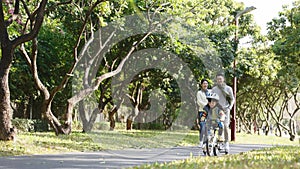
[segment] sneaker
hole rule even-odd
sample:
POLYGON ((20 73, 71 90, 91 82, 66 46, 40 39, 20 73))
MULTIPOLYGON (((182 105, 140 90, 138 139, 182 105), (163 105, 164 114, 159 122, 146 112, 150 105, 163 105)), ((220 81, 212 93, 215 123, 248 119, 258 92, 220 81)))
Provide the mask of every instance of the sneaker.
POLYGON ((225 152, 227 152, 228 154, 229 150, 229 142, 226 142, 225 145, 225 152))
POLYGON ((224 139, 222 135, 218 135, 218 142, 224 142, 224 139))
POLYGON ((198 146, 200 148, 204 147, 203 146, 203 142, 201 140, 198 146))

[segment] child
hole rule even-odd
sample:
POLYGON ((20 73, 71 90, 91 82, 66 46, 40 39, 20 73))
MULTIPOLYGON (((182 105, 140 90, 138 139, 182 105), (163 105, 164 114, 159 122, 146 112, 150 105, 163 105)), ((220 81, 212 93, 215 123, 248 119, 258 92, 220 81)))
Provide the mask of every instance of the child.
POLYGON ((219 141, 222 141, 223 140, 222 136, 224 123, 223 125, 223 123, 225 119, 225 115, 223 111, 220 109, 218 105, 219 97, 216 93, 208 93, 206 97, 208 101, 208 103, 205 107, 204 105, 203 111, 201 111, 198 113, 197 124, 199 125, 200 129, 200 137, 199 135, 200 142, 199 147, 203 147, 203 133, 209 130, 211 126, 216 127, 218 126, 219 128, 218 137, 219 141))

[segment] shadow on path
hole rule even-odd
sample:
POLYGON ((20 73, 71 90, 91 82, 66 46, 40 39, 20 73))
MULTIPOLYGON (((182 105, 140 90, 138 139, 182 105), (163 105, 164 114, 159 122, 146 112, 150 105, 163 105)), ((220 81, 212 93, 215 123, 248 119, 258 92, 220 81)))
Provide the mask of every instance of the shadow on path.
MULTIPOLYGON (((111 150, 96 152, 69 153, 61 154, 39 155, 25 156, 3 157, 0 158, 0 168, 7 169, 50 169, 83 169, 106 168, 123 168, 158 162, 168 162, 176 160, 180 160, 188 158, 192 156, 203 156, 202 151, 200 152, 198 147, 194 147, 190 146, 190 147, 159 148, 153 149, 138 149, 116 150, 111 150)), ((258 145, 236 144, 232 144, 231 147, 230 154, 236 154, 242 152, 269 147, 272 147, 269 145, 258 145)))

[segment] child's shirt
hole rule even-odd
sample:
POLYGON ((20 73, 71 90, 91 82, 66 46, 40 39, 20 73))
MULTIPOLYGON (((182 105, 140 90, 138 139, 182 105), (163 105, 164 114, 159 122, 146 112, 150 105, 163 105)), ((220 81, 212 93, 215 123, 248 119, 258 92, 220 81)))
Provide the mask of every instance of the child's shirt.
POLYGON ((206 117, 207 120, 219 122, 220 121, 224 121, 225 119, 225 115, 223 111, 218 107, 217 106, 213 108, 210 108, 209 105, 206 105, 204 108, 204 110, 206 113, 207 114, 206 117))

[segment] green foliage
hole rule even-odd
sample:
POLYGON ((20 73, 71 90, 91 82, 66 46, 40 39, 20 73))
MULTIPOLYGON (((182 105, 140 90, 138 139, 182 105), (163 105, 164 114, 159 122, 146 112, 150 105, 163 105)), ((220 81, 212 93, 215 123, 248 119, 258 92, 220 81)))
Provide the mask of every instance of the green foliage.
MULTIPOLYGON (((260 47, 244 49, 244 50, 240 52, 237 58, 238 66, 238 70, 242 75, 241 77, 243 81, 242 82, 248 78, 254 78, 252 79, 247 81, 248 84, 256 78, 255 82, 257 86, 266 85, 270 84, 269 83, 277 78, 277 74, 281 67, 279 62, 276 60, 275 56, 267 47, 261 46, 260 47)), ((249 87, 252 85, 249 85, 245 84, 245 87, 249 87)), ((243 90, 243 87, 240 88, 243 90)))
POLYGON ((40 80, 44 81, 47 87, 52 88, 60 83, 63 77, 74 61, 73 62, 72 52, 73 46, 75 42, 75 37, 71 32, 67 32, 65 25, 58 20, 48 20, 46 19, 45 23, 39 34, 38 41, 39 39, 38 57, 38 61, 37 61, 39 73, 42 75, 40 80))
POLYGON ((115 125, 116 125, 115 128, 117 130, 124 130, 126 127, 126 123, 118 122, 116 122, 115 125))
POLYGON ((275 42, 272 46, 272 49, 277 56, 276 59, 283 65, 281 69, 278 74, 279 78, 287 85, 292 88, 296 88, 299 87, 300 77, 300 67, 299 69, 300 61, 299 57, 300 53, 300 37, 299 39, 300 31, 299 29, 300 25, 300 1, 296 0, 291 8, 285 7, 282 12, 280 12, 278 19, 273 19, 272 22, 268 23, 268 30, 269 28, 268 37, 275 42), (285 75, 288 74, 288 76, 285 75))
POLYGON ((9 86, 11 91, 11 101, 17 104, 18 105, 24 104, 28 101, 30 97, 35 98, 39 95, 34 87, 33 77, 32 79, 30 68, 27 65, 26 61, 25 60, 22 56, 20 52, 16 51, 15 56, 15 58, 12 65, 10 75, 10 81, 9 86))

